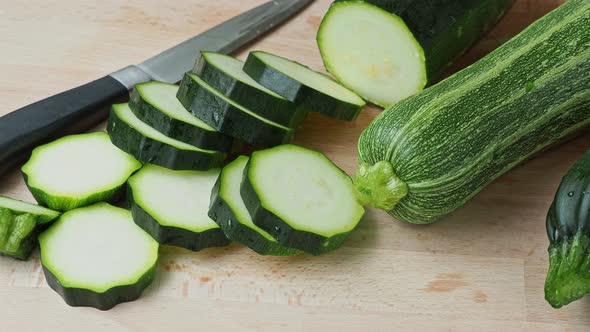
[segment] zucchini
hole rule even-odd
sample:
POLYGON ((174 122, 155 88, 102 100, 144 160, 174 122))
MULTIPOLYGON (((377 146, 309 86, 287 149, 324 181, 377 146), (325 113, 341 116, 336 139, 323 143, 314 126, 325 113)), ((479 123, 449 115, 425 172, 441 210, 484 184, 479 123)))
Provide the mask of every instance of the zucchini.
POLYGON ((286 247, 281 245, 269 234, 254 224, 246 207, 241 197, 240 191, 244 170, 249 158, 245 156, 241 156, 225 167, 224 167, 213 189, 211 196, 211 206, 209 212, 209 216, 216 221, 229 239, 244 245, 261 255, 290 256, 301 254, 302 252, 296 249, 286 247))
POLYGON ((131 156, 117 148, 111 143, 107 134, 103 132, 67 136, 45 145, 35 148, 28 162, 21 168, 26 183, 34 197, 40 204, 59 211, 65 211, 103 201, 111 201, 117 199, 126 181, 131 174, 141 167, 140 163, 131 156))
POLYGON ((178 90, 178 86, 161 82, 154 81, 136 85, 130 95, 129 106, 133 112, 139 119, 160 132, 169 137, 203 149, 227 152, 231 151, 232 143, 232 139, 218 132, 213 128, 191 114, 180 103, 176 97, 178 90))
POLYGON ((208 207, 211 190, 220 172, 219 168, 206 171, 175 171, 149 164, 143 167, 140 171, 128 180, 128 197, 134 221, 160 244, 176 246, 195 251, 210 247, 215 247, 228 245, 229 241, 216 223, 208 217, 208 207))
POLYGON ((460 207, 497 177, 541 151, 570 137, 590 125, 590 2, 585 0, 570 0, 533 24, 517 36, 473 65, 417 95, 406 99, 384 112, 367 127, 359 139, 359 167, 355 179, 360 201, 387 211, 398 219, 417 224, 430 223, 460 207))
POLYGON ((107 130, 113 144, 122 150, 134 156, 141 162, 154 164, 171 169, 178 170, 205 170, 221 166, 226 156, 224 152, 201 149, 194 146, 171 138, 161 133, 140 120, 135 115, 131 110, 127 104, 115 104, 112 108, 109 118, 107 130))
POLYGON ((259 51, 250 53, 244 66, 243 70, 255 80, 262 85, 282 96, 304 109, 311 112, 318 112, 336 119, 351 121, 355 119, 365 105, 364 100, 356 94, 338 83, 328 76, 315 71, 301 64, 273 54, 259 51))
POLYGON ((474 1, 452 0, 445 1, 419 0, 394 1, 386 0, 371 0, 363 1, 337 0, 332 5, 323 19, 317 34, 317 41, 325 67, 331 73, 343 84, 359 94, 365 99, 383 107, 389 106, 422 90, 426 84, 438 78, 446 67, 462 54, 496 23, 511 6, 514 0, 486 0, 474 1))
POLYGON ((364 215, 364 208, 357 202, 353 185, 350 177, 335 165, 322 153, 293 145, 283 145, 270 149, 254 152, 244 171, 244 177, 241 188, 241 196, 255 224, 266 231, 282 245, 317 255, 339 248, 364 215))
POLYGON ((178 98, 186 109, 222 133, 256 146, 272 146, 290 142, 294 134, 294 129, 270 121, 238 104, 218 91, 195 74, 187 73, 182 80, 178 94, 178 98))
POLYGON ((297 128, 304 119, 307 113, 303 108, 298 108, 291 102, 270 90, 259 84, 242 70, 244 63, 237 59, 224 54, 211 52, 202 52, 197 61, 193 72, 206 82, 225 96, 262 117, 281 125, 291 128, 297 128))
POLYGON ((46 231, 39 236, 41 251, 41 261, 47 282, 51 288, 61 295, 68 305, 93 307, 102 310, 108 310, 120 303, 136 300, 145 288, 150 285, 154 278, 158 256, 158 243, 142 230, 134 224, 129 211, 102 203, 98 203, 91 206, 66 212, 46 231))
POLYGON ((60 213, 40 206, 24 202, 6 197, 0 196, 0 255, 3 255, 22 260, 26 260, 30 255, 34 247, 36 246, 37 234, 41 225, 45 225, 58 217, 60 213))
POLYGON ((561 307, 582 297, 590 292, 590 151, 579 160, 563 178, 547 216, 547 232, 550 242, 548 251, 549 255, 549 268, 545 284, 545 298, 555 308, 561 307))

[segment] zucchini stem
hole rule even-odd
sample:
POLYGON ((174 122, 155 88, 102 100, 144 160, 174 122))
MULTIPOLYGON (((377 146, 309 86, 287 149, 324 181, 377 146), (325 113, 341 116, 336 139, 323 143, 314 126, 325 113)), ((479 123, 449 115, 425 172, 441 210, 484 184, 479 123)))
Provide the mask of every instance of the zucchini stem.
POLYGON ((365 205, 369 205, 379 209, 390 211, 408 194, 408 185, 395 174, 392 164, 386 161, 381 161, 373 165, 365 163, 360 163, 354 179, 357 197, 361 204, 365 205))
POLYGON ((555 308, 559 308, 572 302, 582 297, 586 294, 590 293, 590 257, 589 253, 590 245, 590 238, 581 231, 578 231, 573 238, 565 239, 559 242, 551 244, 549 248, 549 260, 550 265, 545 284, 545 299, 555 308))

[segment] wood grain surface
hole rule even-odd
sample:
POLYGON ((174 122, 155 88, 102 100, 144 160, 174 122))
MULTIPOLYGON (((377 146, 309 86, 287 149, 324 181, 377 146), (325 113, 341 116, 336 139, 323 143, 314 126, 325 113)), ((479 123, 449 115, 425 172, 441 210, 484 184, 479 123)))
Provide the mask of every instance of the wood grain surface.
MULTIPOLYGON (((319 257, 272 258, 259 256, 238 245, 195 253, 172 248, 163 248, 156 281, 139 301, 121 305, 108 312, 66 306, 60 297, 47 287, 36 255, 26 263, 0 257, 0 331, 215 331, 219 330, 292 331, 581 331, 590 329, 590 299, 583 299, 559 311, 554 310, 543 300, 543 284, 547 266, 545 215, 562 175, 590 146, 589 135, 584 136, 552 150, 501 177, 462 209, 432 226, 413 226, 397 222, 382 212, 370 209, 361 224, 341 250, 319 257)), ((264 2, 260 0, 183 0, 167 1, 145 0, 19 0, 0 3, 0 115, 32 102, 102 76, 152 55, 233 16, 264 2)), ((235 53, 242 58, 252 49, 260 49, 287 56, 322 71, 322 63, 315 42, 315 32, 331 0, 317 0, 301 14, 270 34, 235 53)), ((350 174, 354 172, 356 161, 356 141, 362 130, 380 111, 369 106, 355 123, 333 121, 318 115, 310 116, 295 139, 298 144, 321 150, 350 174)), ((519 0, 501 24, 455 65, 450 72, 470 64, 564 1, 560 0, 519 0)), ((0 179, 0 194, 33 202, 19 173, 15 171, 0 179)))

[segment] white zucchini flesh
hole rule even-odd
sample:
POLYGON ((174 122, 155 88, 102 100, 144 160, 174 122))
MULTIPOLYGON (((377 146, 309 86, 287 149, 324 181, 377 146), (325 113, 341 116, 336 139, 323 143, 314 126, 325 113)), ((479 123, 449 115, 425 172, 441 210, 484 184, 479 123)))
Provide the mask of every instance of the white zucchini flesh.
POLYGON ((340 82, 366 99, 380 106, 387 107, 422 90, 427 82, 427 75, 424 51, 401 18, 377 7, 360 1, 337 2, 326 16, 318 33, 318 43, 326 69, 334 75, 340 82))
POLYGON ((133 192, 133 200, 145 211, 162 225, 180 228, 199 233, 219 227, 208 215, 209 204, 211 191, 220 173, 220 169, 213 169, 206 171, 175 171, 149 164, 143 167, 138 173, 129 179, 129 184, 133 192))
POLYGON ((58 280, 63 287, 87 289, 97 293, 103 293, 114 287, 134 284, 146 273, 155 266, 158 256, 158 243, 133 222, 129 211, 111 206, 105 203, 99 203, 89 207, 73 210, 65 213, 46 231, 40 235, 41 257, 43 264, 58 280))
POLYGON ((326 156, 321 153, 293 145, 285 145, 272 149, 259 151, 252 157, 247 175, 250 182, 264 207, 295 229, 305 231, 326 237, 349 232, 355 228, 364 213, 364 208, 357 202, 354 188, 350 177, 331 162, 326 156))
POLYGON ((41 224, 51 221, 58 217, 60 214, 59 212, 51 210, 41 206, 17 200, 6 197, 0 196, 0 209, 5 208, 13 212, 18 213, 26 214, 26 213, 34 215, 38 217, 38 222, 41 224))
POLYGON ((210 131, 215 131, 215 129, 193 115, 187 110, 184 107, 176 97, 179 87, 176 85, 153 81, 135 87, 143 99, 162 112, 172 118, 195 126, 210 131))
POLYGON ((244 65, 244 62, 240 60, 224 54, 209 52, 203 52, 203 57, 207 58, 207 61, 214 65, 232 77, 240 81, 264 92, 277 98, 285 99, 274 92, 261 85, 244 72, 242 69, 244 65))
POLYGON ((269 66, 282 73, 313 89, 319 91, 339 100, 357 105, 363 105, 366 103, 358 95, 324 75, 300 64, 289 60, 288 59, 264 52, 256 52, 256 56, 263 61, 269 66))
MULTIPOLYGON (((28 185, 34 191, 35 189, 41 191, 42 201, 47 201, 52 209, 54 204, 61 205, 59 209, 68 204, 57 202, 64 198, 68 198, 75 201, 91 200, 95 195, 113 190, 123 185, 131 174, 142 166, 138 161, 112 144, 108 135, 104 131, 94 133, 68 136, 35 149, 29 161, 23 166, 22 171, 26 176, 28 185)), ((39 194, 34 196, 39 200, 39 194)))

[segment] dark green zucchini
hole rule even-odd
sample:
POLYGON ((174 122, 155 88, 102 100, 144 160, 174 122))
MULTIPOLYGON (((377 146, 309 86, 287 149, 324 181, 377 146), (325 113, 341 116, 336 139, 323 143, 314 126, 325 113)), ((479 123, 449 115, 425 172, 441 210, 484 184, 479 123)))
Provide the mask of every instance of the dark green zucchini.
POLYGON ((259 51, 250 53, 244 66, 243 70, 259 83, 294 103, 299 107, 311 112, 318 112, 336 119, 351 121, 355 119, 365 105, 363 99, 328 76, 313 70, 301 64, 273 54, 259 51))
POLYGON ((275 123, 292 128, 297 128, 304 119, 307 113, 303 108, 298 108, 291 102, 270 90, 259 84, 242 70, 244 63, 241 61, 228 55, 211 52, 201 52, 193 71, 199 77, 221 93, 245 108, 275 123))
POLYGON ((133 112, 139 119, 160 132, 169 137, 202 149, 229 152, 232 146, 232 138, 224 135, 218 132, 213 128, 194 116, 183 107, 176 97, 178 90, 178 86, 161 82, 154 81, 136 85, 130 95, 129 106, 133 112))
POLYGON ((134 221, 160 244, 180 247, 194 251, 198 251, 210 247, 227 246, 230 242, 219 227, 208 215, 209 197, 220 170, 216 169, 205 171, 175 171, 153 165, 148 164, 128 180, 128 198, 134 221))
POLYGON ((462 206, 494 179, 543 150, 566 139, 590 125, 590 12, 590 0, 570 0, 473 65, 415 96, 406 99, 387 110, 374 120, 362 134, 359 140, 359 168, 355 178, 355 183, 362 202, 385 210, 398 219, 417 224, 430 223, 462 206))
POLYGON ((427 83, 437 79, 445 68, 464 52, 496 23, 511 6, 514 0, 483 0, 475 1, 453 0, 436 1, 428 0, 401 0, 397 1, 385 0, 337 0, 332 5, 321 23, 317 37, 318 44, 326 69, 336 76, 339 81, 373 103, 386 107, 422 90, 427 83))
POLYGON ((238 104, 212 87, 195 74, 187 73, 182 80, 178 94, 178 99, 190 112, 222 133, 256 146, 272 146, 286 143, 292 140, 294 133, 294 129, 283 126, 268 120, 238 104))
POLYGON ((243 244, 259 254, 263 255, 286 256, 291 256, 301 254, 300 250, 286 247, 281 245, 269 234, 254 224, 246 207, 241 197, 240 190, 244 170, 249 158, 245 156, 241 156, 225 167, 224 167, 215 185, 211 194, 209 216, 218 223, 225 234, 230 240, 243 244))
POLYGON ((223 164, 226 154, 222 152, 201 149, 191 145, 173 139, 161 133, 140 120, 135 116, 127 104, 115 104, 113 107, 109 117, 107 130, 114 145, 118 147, 122 150, 132 155, 140 161, 157 165, 171 169, 178 170, 207 170, 211 168, 219 167, 223 164))
POLYGON ((129 211, 103 203, 98 203, 94 205, 66 212, 47 230, 39 236, 41 251, 41 261, 47 282, 51 288, 61 295, 68 305, 93 307, 102 310, 108 310, 120 303, 137 300, 146 287, 150 285, 154 278, 158 256, 158 243, 134 223, 129 211))
POLYGON ((547 216, 547 233, 550 241, 549 250, 549 269, 545 284, 545 298, 555 308, 561 307, 582 297, 590 292, 590 151, 579 160, 563 178, 547 216))
POLYGON ((314 255, 322 254, 339 248, 358 223, 364 214, 364 208, 357 202, 353 185, 350 177, 330 161, 324 154, 294 145, 283 145, 270 149, 254 152, 246 166, 241 188, 241 195, 245 205, 250 214, 255 225, 266 231, 283 246, 299 249, 314 255))
POLYGON ((3 255, 22 260, 26 260, 30 255, 37 242, 37 236, 40 226, 44 225, 52 221, 59 216, 60 213, 40 206, 24 202, 6 197, 0 196, 0 255, 3 255))
POLYGON ((116 201, 121 195, 125 183, 131 174, 141 167, 141 163, 130 155, 122 151, 112 144, 106 132, 96 132, 87 134, 71 135, 38 147, 34 150, 29 160, 21 169, 26 183, 37 202, 54 210, 65 211, 92 204, 102 201, 116 201))

